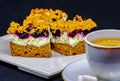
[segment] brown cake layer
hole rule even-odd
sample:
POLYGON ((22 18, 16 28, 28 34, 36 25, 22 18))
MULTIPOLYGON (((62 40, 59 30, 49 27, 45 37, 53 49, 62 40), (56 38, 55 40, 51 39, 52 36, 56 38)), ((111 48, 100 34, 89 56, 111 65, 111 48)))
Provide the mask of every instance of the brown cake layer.
POLYGON ((52 50, 53 50, 61 54, 69 56, 74 55, 81 54, 85 52, 85 50, 84 41, 79 42, 76 46, 72 47, 72 46, 68 44, 56 43, 52 43, 52 50))
POLYGON ((11 55, 16 56, 30 57, 50 57, 51 55, 50 43, 40 47, 33 46, 29 45, 25 46, 20 45, 10 42, 10 47, 11 55))

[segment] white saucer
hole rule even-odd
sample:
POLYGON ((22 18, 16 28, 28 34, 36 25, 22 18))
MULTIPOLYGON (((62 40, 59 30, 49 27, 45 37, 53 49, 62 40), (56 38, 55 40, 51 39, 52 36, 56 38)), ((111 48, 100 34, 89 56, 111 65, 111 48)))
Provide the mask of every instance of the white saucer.
POLYGON ((66 67, 63 71, 62 73, 62 77, 64 81, 78 81, 78 76, 81 75, 90 75, 94 76, 94 75, 91 70, 86 59, 82 59, 84 60, 80 60, 72 63, 67 66, 66 67))

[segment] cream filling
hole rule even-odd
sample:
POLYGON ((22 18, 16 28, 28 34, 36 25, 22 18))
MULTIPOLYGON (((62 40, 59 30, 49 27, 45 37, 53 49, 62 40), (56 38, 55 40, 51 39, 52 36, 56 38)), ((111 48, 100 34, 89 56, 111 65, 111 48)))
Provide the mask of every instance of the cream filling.
POLYGON ((61 36, 56 38, 52 36, 51 32, 49 37, 51 38, 45 38, 46 37, 42 38, 43 37, 39 38, 33 38, 32 36, 28 38, 24 39, 20 39, 18 36, 14 35, 15 34, 10 35, 10 41, 14 42, 13 43, 25 46, 27 45, 31 45, 39 47, 44 45, 50 43, 50 39, 51 39, 51 42, 54 43, 59 43, 68 44, 72 46, 73 47, 79 43, 79 42, 84 40, 84 38, 82 34, 78 34, 74 37, 73 38, 68 36, 68 33, 66 32, 64 32, 61 36))
POLYGON ((10 41, 14 42, 13 43, 25 46, 27 45, 31 45, 39 47, 44 45, 50 43, 50 38, 35 38, 31 37, 24 39, 20 39, 18 36, 14 35, 10 35, 10 41))
POLYGON ((84 38, 82 34, 78 34, 74 37, 73 38, 68 36, 67 32, 64 32, 61 36, 56 38, 52 36, 50 36, 51 38, 51 42, 54 43, 59 43, 68 44, 72 46, 73 47, 79 43, 79 42, 84 40, 84 38))

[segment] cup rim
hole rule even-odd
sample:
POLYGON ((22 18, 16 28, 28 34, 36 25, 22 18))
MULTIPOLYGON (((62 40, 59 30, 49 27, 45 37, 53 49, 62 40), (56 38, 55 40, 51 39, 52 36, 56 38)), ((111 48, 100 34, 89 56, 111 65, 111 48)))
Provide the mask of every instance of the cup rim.
POLYGON ((91 42, 87 40, 88 37, 93 34, 98 32, 105 31, 120 31, 119 29, 100 29, 102 30, 97 30, 90 33, 86 35, 84 39, 87 44, 94 47, 103 48, 120 48, 120 46, 108 46, 98 45, 91 42))

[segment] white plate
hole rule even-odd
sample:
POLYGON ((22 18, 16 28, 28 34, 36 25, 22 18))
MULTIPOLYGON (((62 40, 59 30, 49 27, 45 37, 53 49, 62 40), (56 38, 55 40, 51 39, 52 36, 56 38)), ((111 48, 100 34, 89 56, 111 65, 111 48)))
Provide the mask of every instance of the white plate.
POLYGON ((64 56, 57 53, 53 51, 52 52, 52 57, 50 58, 28 58, 17 56, 12 56, 10 55, 9 44, 9 39, 8 35, 6 35, 1 37, 0 38, 0 60, 14 65, 18 67, 20 69, 27 72, 40 76, 46 78, 50 78, 50 77, 59 73, 63 70, 65 66, 74 61, 79 60, 85 58, 85 54, 76 55, 72 56, 64 56))
POLYGON ((65 81, 78 81, 78 76, 81 75, 90 75, 94 76, 94 75, 91 70, 86 59, 82 59, 84 60, 80 60, 72 63, 67 66, 66 67, 63 71, 62 73, 62 77, 64 80, 65 81))

